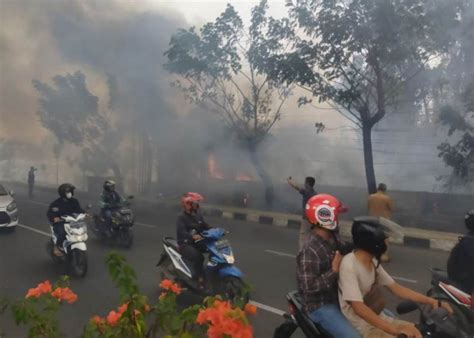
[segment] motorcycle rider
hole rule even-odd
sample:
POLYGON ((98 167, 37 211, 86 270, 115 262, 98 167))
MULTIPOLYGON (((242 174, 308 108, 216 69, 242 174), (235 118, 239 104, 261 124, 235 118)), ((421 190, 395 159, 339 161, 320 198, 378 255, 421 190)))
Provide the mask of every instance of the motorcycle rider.
POLYGON ((348 320, 342 314, 338 304, 337 283, 339 268, 342 257, 340 252, 344 244, 338 237, 338 215, 346 210, 338 199, 330 195, 324 194, 318 194, 309 199, 305 208, 305 215, 311 226, 311 232, 308 239, 304 244, 297 256, 297 279, 298 291, 301 297, 304 310, 312 320, 333 337, 344 338, 356 338, 361 337, 348 320))
POLYGON ((115 182, 112 180, 106 180, 103 185, 103 191, 101 195, 100 208, 101 206, 101 214, 103 218, 106 227, 105 231, 107 231, 111 228, 112 224, 112 211, 115 209, 120 208, 124 200, 115 190, 115 182))
POLYGON ((465 236, 461 237, 459 241, 452 250, 447 264, 447 269, 449 278, 458 284, 466 293, 474 295, 474 209, 466 213, 465 218, 465 224, 469 232, 465 236))
POLYGON ((379 287, 385 286, 395 295, 401 298, 415 302, 430 305, 434 308, 442 306, 451 314, 452 310, 448 304, 426 296, 398 284, 380 265, 381 257, 387 248, 386 241, 388 237, 383 230, 383 226, 379 222, 378 218, 370 217, 355 218, 352 228, 352 234, 355 250, 342 259, 339 275, 339 301, 344 314, 364 338, 386 338, 403 334, 409 337, 422 338, 421 333, 413 324, 391 318, 383 313, 384 299, 379 287))
POLYGON ((203 268, 204 258, 203 254, 206 250, 206 247, 202 241, 203 237, 199 234, 211 228, 204 220, 199 210, 199 202, 203 200, 203 196, 198 193, 188 192, 181 197, 181 204, 183 211, 178 215, 176 223, 177 231, 177 241, 179 246, 180 252, 185 260, 191 265, 191 271, 194 278, 196 278, 202 285, 203 277, 203 268))
POLYGON ((49 221, 53 228, 55 244, 53 253, 57 256, 63 256, 63 244, 66 238, 66 234, 64 226, 64 220, 60 217, 65 216, 71 216, 75 214, 85 213, 77 199, 73 197, 74 195, 75 186, 69 183, 64 183, 59 186, 58 189, 59 198, 52 202, 48 208, 47 215, 49 221))

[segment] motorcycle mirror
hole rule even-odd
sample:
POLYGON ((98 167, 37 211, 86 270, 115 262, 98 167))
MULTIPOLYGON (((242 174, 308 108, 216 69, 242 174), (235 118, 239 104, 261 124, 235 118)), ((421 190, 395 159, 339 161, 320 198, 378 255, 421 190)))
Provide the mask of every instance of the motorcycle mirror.
POLYGON ((420 309, 419 308, 418 304, 412 301, 404 301, 397 306, 396 310, 398 314, 406 314, 414 311, 418 309, 420 309))
POLYGON ((93 207, 92 204, 88 204, 86 207, 86 209, 91 209, 93 207))
POLYGON ((10 196, 14 197, 15 196, 15 192, 11 190, 10 189, 9 194, 10 196))
POLYGON ((134 199, 134 197, 135 196, 132 195, 128 196, 128 199, 134 199))

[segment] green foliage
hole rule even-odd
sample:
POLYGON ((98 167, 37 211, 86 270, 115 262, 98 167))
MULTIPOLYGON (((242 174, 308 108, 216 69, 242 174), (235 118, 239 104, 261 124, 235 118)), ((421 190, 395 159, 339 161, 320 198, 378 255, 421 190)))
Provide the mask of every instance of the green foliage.
POLYGON ((461 184, 474 181, 474 82, 474 77, 461 94, 459 100, 460 104, 454 105, 446 105, 441 109, 439 122, 443 125, 448 127, 448 136, 455 142, 447 140, 438 146, 439 154, 447 166, 452 167, 452 178, 448 180, 448 184, 456 183, 461 184))
MULTIPOLYGON (((281 115, 281 109, 289 93, 288 87, 274 82, 264 73, 257 71, 257 64, 265 61, 268 51, 264 43, 264 37, 268 35, 271 20, 267 15, 267 1, 262 1, 252 11, 251 24, 246 30, 239 15, 231 5, 213 22, 209 22, 198 30, 194 27, 186 30, 182 28, 171 38, 168 51, 164 54, 169 58, 164 68, 181 78, 173 84, 182 90, 188 100, 196 104, 204 104, 215 112, 224 122, 239 143, 246 148, 253 150, 265 137, 281 115)), ((273 40, 276 44, 271 47, 279 49, 277 40, 273 40)))
MULTIPOLYGON (((116 154, 117 146, 120 142, 120 133, 114 131, 111 124, 99 110, 99 98, 91 93, 87 87, 85 74, 77 70, 74 74, 58 75, 52 78, 53 86, 35 79, 31 82, 39 95, 39 108, 37 113, 43 126, 51 132, 58 140, 58 149, 54 150, 57 158, 64 143, 68 142, 81 148, 82 152, 82 159, 79 163, 83 169, 102 174, 109 169, 113 170, 118 179, 122 178, 116 162, 116 154)), ((108 82, 110 97, 109 108, 114 108, 117 94, 117 84, 115 79, 112 75, 108 75, 108 82)))

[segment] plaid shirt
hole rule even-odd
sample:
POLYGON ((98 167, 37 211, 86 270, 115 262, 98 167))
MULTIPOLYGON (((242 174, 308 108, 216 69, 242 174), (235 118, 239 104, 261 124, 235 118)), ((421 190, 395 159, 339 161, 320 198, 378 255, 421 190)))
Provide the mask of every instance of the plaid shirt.
POLYGON ((332 269, 332 257, 337 248, 336 241, 327 241, 316 235, 312 235, 310 240, 304 246, 297 256, 297 280, 298 290, 303 302, 304 309, 308 314, 324 305, 333 304, 337 304, 338 300, 337 289, 337 274, 332 269))

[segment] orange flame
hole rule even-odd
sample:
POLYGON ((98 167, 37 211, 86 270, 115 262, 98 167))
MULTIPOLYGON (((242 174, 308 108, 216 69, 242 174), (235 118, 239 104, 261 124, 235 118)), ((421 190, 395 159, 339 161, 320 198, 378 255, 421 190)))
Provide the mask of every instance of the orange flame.
POLYGON ((210 177, 217 179, 224 179, 224 175, 220 172, 217 166, 217 164, 214 153, 213 155, 211 152, 208 156, 208 170, 210 177))

